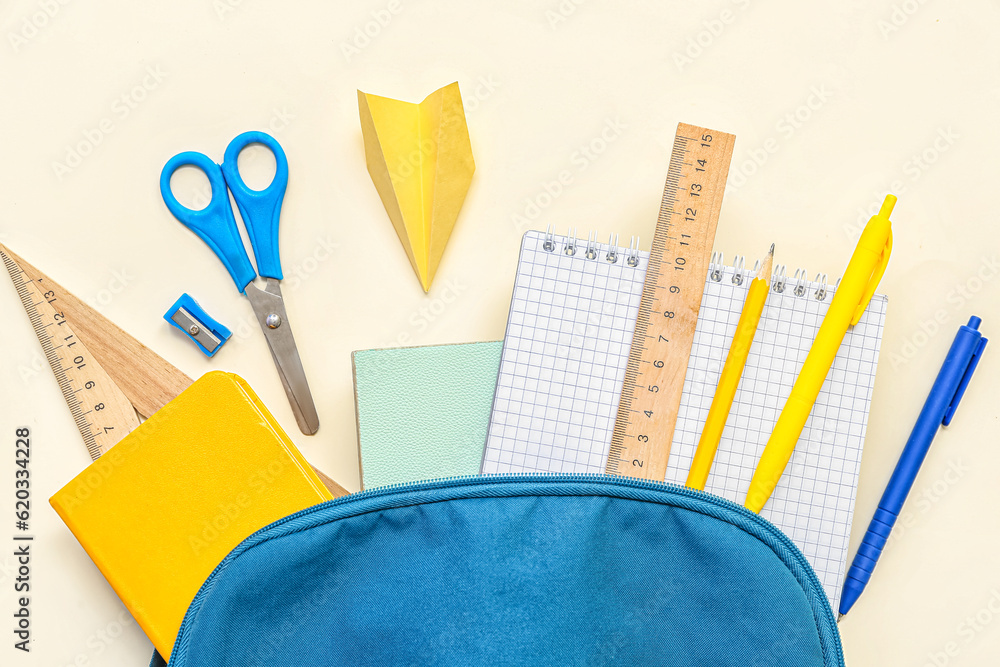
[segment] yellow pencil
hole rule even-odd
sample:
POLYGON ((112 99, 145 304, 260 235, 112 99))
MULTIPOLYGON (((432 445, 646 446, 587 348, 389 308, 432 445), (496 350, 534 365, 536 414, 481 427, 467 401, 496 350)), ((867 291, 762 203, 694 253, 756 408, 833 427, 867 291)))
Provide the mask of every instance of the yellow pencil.
POLYGON ((768 253, 761 263, 755 279, 751 282, 743 308, 693 460, 685 486, 700 490, 704 489, 748 356, 769 290, 769 284, 772 268, 774 248, 773 243, 768 253))

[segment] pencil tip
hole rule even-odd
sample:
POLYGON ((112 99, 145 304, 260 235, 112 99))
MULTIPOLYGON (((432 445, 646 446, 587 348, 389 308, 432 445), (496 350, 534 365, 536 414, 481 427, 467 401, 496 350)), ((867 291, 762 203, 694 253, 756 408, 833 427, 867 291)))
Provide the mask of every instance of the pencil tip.
POLYGON ((766 256, 760 261, 757 264, 759 268, 756 277, 763 280, 767 281, 769 280, 772 268, 775 244, 773 242, 766 256))

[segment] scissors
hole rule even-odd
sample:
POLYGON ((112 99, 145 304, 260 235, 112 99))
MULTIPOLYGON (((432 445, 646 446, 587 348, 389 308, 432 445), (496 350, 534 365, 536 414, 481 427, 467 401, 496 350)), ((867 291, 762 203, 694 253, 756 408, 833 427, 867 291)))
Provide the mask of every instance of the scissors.
POLYGON ((264 334, 299 428, 306 434, 315 434, 319 425, 318 416, 287 317, 279 282, 283 277, 280 263, 278 233, 280 210, 288 180, 287 159, 279 143, 265 132, 251 131, 239 135, 227 146, 221 166, 200 152, 183 152, 169 159, 161 172, 160 188, 165 204, 175 218, 198 235, 217 255, 230 274, 240 292, 246 295, 264 334), (184 166, 193 166, 205 173, 211 186, 211 199, 203 210, 192 210, 180 204, 171 190, 170 181, 175 171, 184 166), (238 156, 249 144, 260 144, 272 151, 277 169, 271 183, 262 190, 253 190, 246 185, 239 172, 238 156), (253 248, 257 270, 252 265, 243 244, 229 199, 229 191, 233 195, 253 248), (258 273, 266 279, 263 290, 253 283, 258 273))

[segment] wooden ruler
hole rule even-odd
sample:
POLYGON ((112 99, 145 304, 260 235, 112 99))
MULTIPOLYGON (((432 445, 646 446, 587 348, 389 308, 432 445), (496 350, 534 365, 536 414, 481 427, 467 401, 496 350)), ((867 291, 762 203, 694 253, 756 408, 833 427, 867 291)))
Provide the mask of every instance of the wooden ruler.
MULTIPOLYGON (((5 247, 0 244, 0 256, 12 280, 91 457, 95 460, 139 425, 138 415, 149 417, 192 384, 193 380, 126 332, 5 247)), ((346 495, 348 491, 313 466, 314 471, 334 496, 346 495)))
POLYGON ((677 128, 646 275, 606 469, 606 473, 660 481, 664 480, 694 334, 735 140, 733 135, 682 123, 677 128))
POLYGON ((90 455, 95 460, 141 423, 132 404, 121 390, 110 378, 83 341, 74 332, 62 307, 61 298, 42 281, 30 278, 4 247, 0 246, 0 255, 16 289, 90 455))
MULTIPOLYGON (((141 417, 147 418, 193 383, 192 379, 49 277, 5 247, 0 246, 0 251, 11 258, 27 280, 45 286, 44 291, 52 293, 50 297, 58 300, 59 308, 76 334, 89 350, 97 362, 112 378, 115 385, 122 391, 141 417)), ((12 272, 11 277, 18 283, 12 272)))

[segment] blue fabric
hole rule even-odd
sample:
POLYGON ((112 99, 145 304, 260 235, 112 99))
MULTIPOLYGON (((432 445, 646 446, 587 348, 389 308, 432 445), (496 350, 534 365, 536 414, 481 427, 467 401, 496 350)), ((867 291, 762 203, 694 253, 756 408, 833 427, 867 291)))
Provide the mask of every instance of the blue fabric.
POLYGON ((171 667, 214 665, 605 665, 742 666, 795 665, 803 667, 844 665, 839 637, 827 598, 809 565, 790 541, 767 521, 728 501, 680 487, 597 476, 546 476, 446 480, 377 490, 331 501, 283 519, 255 534, 234 550, 209 578, 190 607, 171 656, 171 667))

